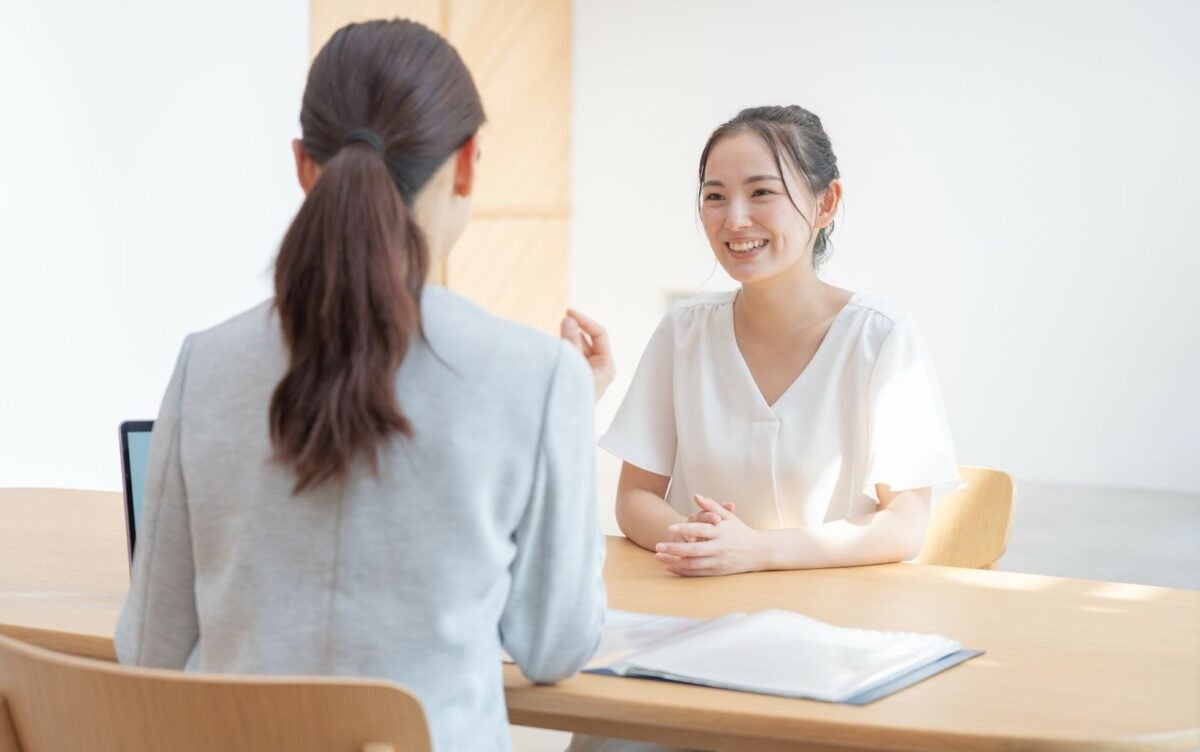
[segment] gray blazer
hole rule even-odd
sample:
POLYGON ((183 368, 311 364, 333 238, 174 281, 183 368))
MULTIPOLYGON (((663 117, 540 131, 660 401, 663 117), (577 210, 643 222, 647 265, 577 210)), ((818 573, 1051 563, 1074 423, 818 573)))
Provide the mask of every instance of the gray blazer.
POLYGON ((413 439, 397 437, 381 450, 377 477, 360 465, 344 485, 333 483, 293 496, 294 473, 273 459, 267 417, 270 398, 286 367, 287 355, 276 315, 268 302, 186 339, 153 432, 142 521, 130 592, 115 634, 118 658, 125 663, 210 672, 368 676, 390 679, 413 689, 424 703, 436 750, 509 750, 500 658, 503 646, 532 681, 552 682, 577 672, 597 647, 604 615, 603 546, 595 506, 592 382, 584 358, 566 343, 494 317, 443 288, 427 287, 421 302, 427 343, 415 342, 395 379, 398 403, 416 430, 413 439))

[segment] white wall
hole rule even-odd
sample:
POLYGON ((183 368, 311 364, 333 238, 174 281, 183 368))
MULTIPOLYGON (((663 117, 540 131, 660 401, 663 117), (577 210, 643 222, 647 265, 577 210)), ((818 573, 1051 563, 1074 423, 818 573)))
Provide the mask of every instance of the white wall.
POLYGON ((575 0, 572 302, 607 323, 616 343, 619 379, 600 407, 599 423, 608 424, 648 337, 665 308, 666 291, 731 286, 715 265, 697 224, 694 202, 698 153, 711 130, 744 106, 798 102, 822 116, 839 158, 847 195, 826 277, 836 284, 889 298, 920 321, 937 360, 962 462, 1006 468, 1021 478, 1200 492, 1200 233, 1195 218, 1200 196, 1200 2, 958 2, 775 2, 736 0, 575 0))
POLYGON ((58 0, 0 4, 0 277, 0 486, 32 485, 118 489, 117 426, 121 419, 154 417, 184 334, 208 326, 270 295, 270 262, 301 195, 294 182, 289 140, 298 134, 299 103, 308 62, 307 1, 259 0, 249 3, 58 0))
MULTIPOLYGON (((1193 295, 1200 272, 1200 231, 1191 219, 1200 200, 1200 46, 1193 44, 1200 3, 760 2, 724 0, 575 0, 573 300, 608 323, 617 344, 621 376, 601 406, 599 423, 607 424, 664 303, 664 291, 729 285, 712 263, 693 211, 695 160, 708 131, 744 105, 798 101, 823 115, 841 160, 848 196, 827 275, 834 282, 890 298, 920 319, 935 351, 963 461, 1004 467, 1025 478, 1200 491, 1200 317, 1193 295)), ((0 484, 118 488, 115 427, 124 418, 154 416, 182 337, 268 296, 270 259, 298 201, 289 154, 307 62, 307 4, 302 0, 165 4, 134 0, 113 4, 61 1, 0 4, 0 142, 5 146, 0 181, 0 484)))

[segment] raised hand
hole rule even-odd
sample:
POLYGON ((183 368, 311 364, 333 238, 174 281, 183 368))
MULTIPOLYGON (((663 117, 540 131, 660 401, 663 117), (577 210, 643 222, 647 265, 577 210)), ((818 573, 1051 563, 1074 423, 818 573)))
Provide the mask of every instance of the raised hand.
POLYGON ((561 336, 577 347, 588 362, 592 370, 595 392, 595 402, 599 401, 604 392, 612 382, 615 375, 615 368, 608 336, 604 328, 596 321, 573 309, 568 309, 561 323, 561 336))

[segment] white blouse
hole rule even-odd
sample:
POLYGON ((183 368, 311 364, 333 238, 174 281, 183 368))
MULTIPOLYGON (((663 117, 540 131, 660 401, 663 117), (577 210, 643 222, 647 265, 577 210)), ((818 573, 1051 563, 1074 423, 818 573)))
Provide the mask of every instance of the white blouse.
POLYGON ((693 493, 737 504, 735 513, 752 528, 767 529, 813 526, 876 511, 876 483, 898 490, 933 486, 935 496, 958 485, 955 453, 933 364, 914 323, 875 299, 856 293, 836 317, 809 364, 773 405, 766 404, 736 344, 733 325, 734 291, 703 296, 675 304, 652 336, 614 421, 599 443, 612 454, 644 470, 671 477, 666 501, 684 516, 695 512, 693 493))

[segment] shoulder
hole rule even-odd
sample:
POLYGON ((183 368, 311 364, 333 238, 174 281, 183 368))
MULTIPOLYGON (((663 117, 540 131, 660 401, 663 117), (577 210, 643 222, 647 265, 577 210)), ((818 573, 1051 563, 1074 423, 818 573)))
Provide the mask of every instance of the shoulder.
POLYGON ((677 340, 687 339, 689 334, 700 334, 707 330, 711 324, 719 319, 729 318, 737 291, 733 290, 699 295, 679 301, 673 304, 664 319, 663 325, 669 324, 677 340))
POLYGON ((738 290, 730 290, 703 294, 688 298, 677 302, 672 305, 669 314, 673 319, 680 320, 709 316, 731 307, 738 290))
POLYGON ((431 348, 438 358, 444 359, 458 370, 495 383, 548 382, 560 365, 590 374, 582 355, 563 340, 528 326, 495 316, 472 302, 443 287, 430 285, 423 289, 421 305, 424 332, 431 348))
POLYGON ((851 321, 847 331, 858 340, 857 350, 865 354, 870 362, 885 361, 890 362, 907 361, 920 356, 926 351, 923 337, 915 320, 901 309, 890 302, 866 294, 856 293, 847 305, 847 314, 851 321))
POLYGON ((200 395, 199 399, 214 397, 216 401, 238 399, 245 395, 272 388, 286 367, 288 356, 272 301, 268 300, 207 329, 192 333, 184 340, 176 366, 176 378, 187 384, 187 394, 200 395))
POLYGON ((272 328, 277 320, 272 300, 268 299, 225 320, 204 330, 197 331, 192 335, 194 339, 205 338, 219 341, 223 340, 236 339, 259 334, 263 331, 272 328))
POLYGON ((898 306, 887 300, 865 293, 858 292, 853 294, 846 306, 850 314, 875 327, 889 331, 898 324, 908 321, 908 316, 898 306))
POLYGON ((853 322, 851 329, 859 335, 880 345, 894 335, 900 337, 915 335, 916 325, 913 319, 899 307, 887 300, 865 293, 854 293, 850 300, 846 305, 846 316, 853 322))
POLYGON ((282 357, 284 350, 276 312, 272 300, 266 300, 210 328, 193 333, 185 341, 185 348, 192 362, 204 362, 218 358, 224 368, 241 361, 261 361, 282 357))

